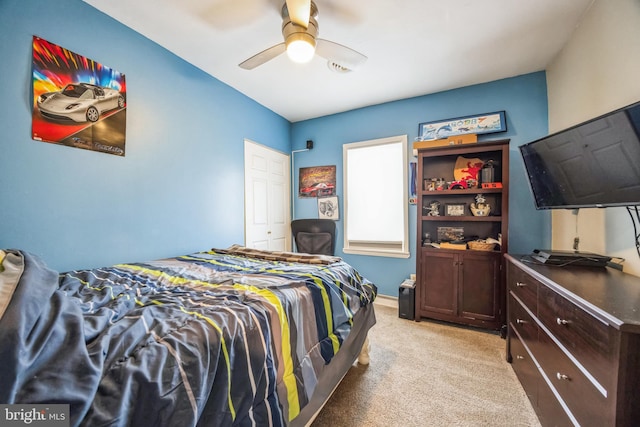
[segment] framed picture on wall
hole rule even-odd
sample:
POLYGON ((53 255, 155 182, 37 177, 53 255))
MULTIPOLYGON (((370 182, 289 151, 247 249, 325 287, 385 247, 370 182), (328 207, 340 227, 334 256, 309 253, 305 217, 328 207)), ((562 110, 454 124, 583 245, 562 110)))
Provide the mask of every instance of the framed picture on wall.
POLYGON ((120 156, 125 156, 125 149, 127 94, 125 75, 105 65, 71 51, 41 38, 33 35, 32 86, 33 90, 32 135, 33 140, 62 145, 120 156))
POLYGON ((336 165, 326 166, 302 167, 299 171, 299 188, 298 197, 303 198, 311 198, 335 195, 336 179, 336 165))
POLYGON ((505 111, 494 112, 482 114, 421 123, 419 124, 419 140, 429 140, 445 138, 456 135, 469 134, 479 134, 503 132, 507 131, 505 111))
POLYGON ((338 196, 331 196, 329 197, 317 197, 318 207, 318 217, 321 219, 328 219, 339 220, 339 215, 338 196))

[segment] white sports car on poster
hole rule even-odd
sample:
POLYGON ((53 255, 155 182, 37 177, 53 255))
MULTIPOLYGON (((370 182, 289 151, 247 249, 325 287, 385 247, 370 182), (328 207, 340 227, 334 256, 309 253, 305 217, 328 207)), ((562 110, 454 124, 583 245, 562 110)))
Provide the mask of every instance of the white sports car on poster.
POLYGON ((55 121, 96 122, 103 113, 113 109, 125 107, 125 100, 123 95, 117 90, 86 83, 75 83, 66 85, 61 91, 44 93, 38 97, 37 104, 41 114, 44 118, 55 121))

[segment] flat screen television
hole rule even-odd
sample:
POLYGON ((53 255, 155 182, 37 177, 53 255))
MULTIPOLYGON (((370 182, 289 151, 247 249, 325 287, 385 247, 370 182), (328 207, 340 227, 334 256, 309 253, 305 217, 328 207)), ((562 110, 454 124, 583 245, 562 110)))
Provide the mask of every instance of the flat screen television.
POLYGON ((630 206, 640 205, 640 102, 628 106, 526 144, 519 147, 523 158, 526 171, 537 209, 571 209, 591 207, 630 206))

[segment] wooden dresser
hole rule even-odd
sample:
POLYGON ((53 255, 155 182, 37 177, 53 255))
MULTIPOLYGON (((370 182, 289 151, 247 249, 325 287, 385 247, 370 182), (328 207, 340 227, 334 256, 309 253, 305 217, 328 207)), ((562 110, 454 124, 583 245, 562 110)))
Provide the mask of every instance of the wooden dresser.
POLYGON ((543 426, 640 426, 640 278, 609 268, 573 267, 556 267, 537 264, 527 256, 507 255, 507 303, 508 330, 507 337, 507 357, 531 402, 543 426))

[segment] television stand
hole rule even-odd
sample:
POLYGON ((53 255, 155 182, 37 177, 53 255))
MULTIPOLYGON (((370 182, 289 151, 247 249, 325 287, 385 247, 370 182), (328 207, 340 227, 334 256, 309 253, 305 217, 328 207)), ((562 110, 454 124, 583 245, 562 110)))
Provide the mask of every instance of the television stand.
POLYGON ((638 425, 640 417, 640 403, 636 395, 640 381, 640 312, 637 308, 640 297, 640 278, 612 269, 581 267, 557 268, 543 264, 526 262, 528 256, 506 255, 508 316, 507 357, 541 421, 541 425, 624 426, 638 425))
POLYGON ((567 266, 569 265, 595 267, 606 267, 609 261, 611 261, 611 257, 588 252, 572 251, 564 251, 544 249, 535 249, 532 254, 531 257, 542 264, 560 266, 567 266))

